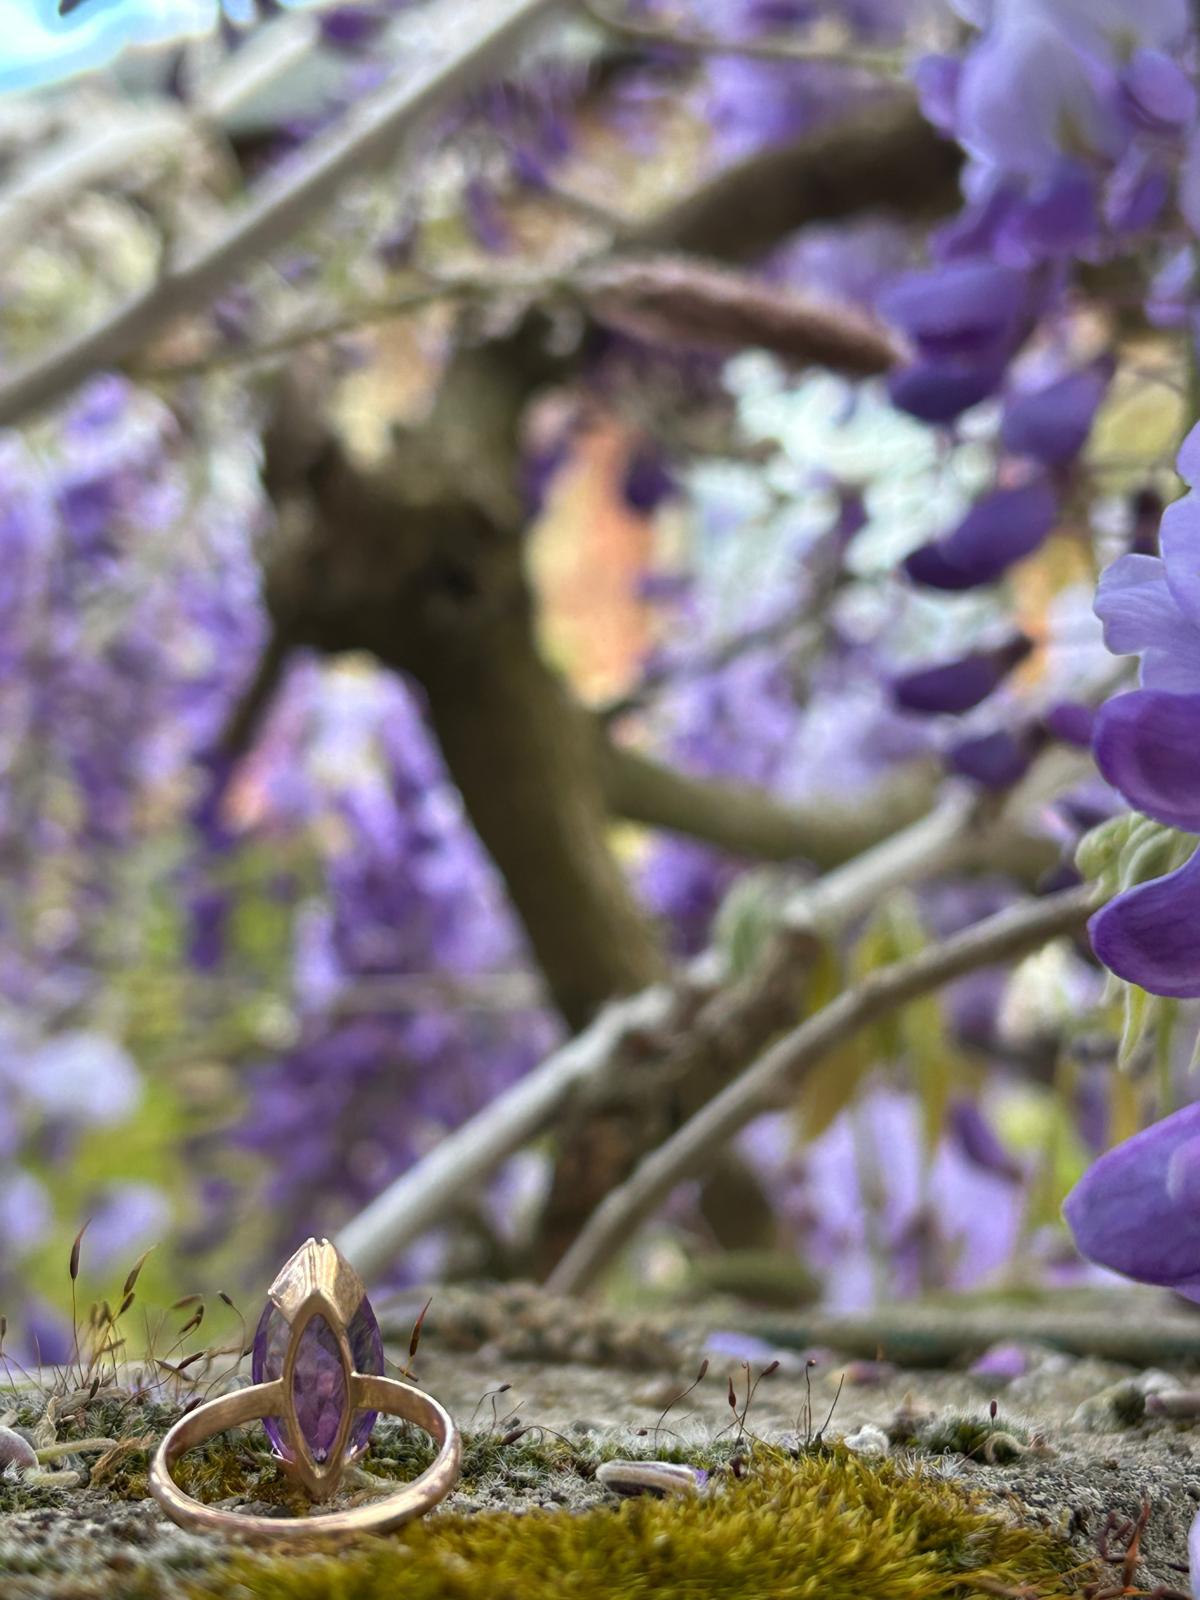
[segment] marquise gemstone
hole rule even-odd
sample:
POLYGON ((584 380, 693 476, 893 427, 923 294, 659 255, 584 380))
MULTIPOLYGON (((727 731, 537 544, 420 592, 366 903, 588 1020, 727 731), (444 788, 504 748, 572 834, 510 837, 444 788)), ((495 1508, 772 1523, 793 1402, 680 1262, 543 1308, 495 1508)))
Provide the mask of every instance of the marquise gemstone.
MULTIPOLYGON (((304 1327, 293 1373, 293 1395, 298 1423, 313 1461, 322 1466, 329 1458, 347 1402, 346 1380, 336 1337, 326 1318, 316 1314, 304 1327)), ((252 1359, 252 1380, 256 1383, 275 1381, 282 1376, 292 1329, 276 1305, 268 1299, 256 1330, 252 1359)), ((365 1294, 347 1328, 353 1368, 360 1373, 382 1375, 384 1368, 382 1337, 372 1308, 365 1294)), ((347 1439, 347 1458, 359 1455, 366 1445, 378 1413, 360 1411, 355 1415, 347 1439)), ((263 1425, 277 1453, 290 1460, 293 1454, 282 1418, 266 1418, 263 1425)))

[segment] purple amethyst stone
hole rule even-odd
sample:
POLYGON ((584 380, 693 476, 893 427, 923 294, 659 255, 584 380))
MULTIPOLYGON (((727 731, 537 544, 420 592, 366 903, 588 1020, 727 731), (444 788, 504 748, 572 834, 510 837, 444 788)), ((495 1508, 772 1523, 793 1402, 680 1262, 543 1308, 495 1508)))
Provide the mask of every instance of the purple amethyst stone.
MULTIPOLYGON (((297 1419, 313 1462, 319 1466, 328 1461, 347 1402, 347 1387, 336 1336, 326 1319, 318 1313, 304 1327, 293 1375, 293 1395, 297 1419)), ((282 1377, 291 1328, 274 1302, 268 1299, 256 1330, 252 1358, 253 1383, 272 1382, 282 1377)), ((381 1333, 369 1299, 364 1295, 347 1329, 353 1367, 360 1374, 383 1375, 384 1361, 381 1333)), ((361 1411, 355 1415, 347 1440, 347 1460, 364 1451, 378 1413, 361 1411)), ((295 1454, 286 1436, 284 1419, 264 1418, 264 1427, 277 1454, 289 1460, 295 1454)))

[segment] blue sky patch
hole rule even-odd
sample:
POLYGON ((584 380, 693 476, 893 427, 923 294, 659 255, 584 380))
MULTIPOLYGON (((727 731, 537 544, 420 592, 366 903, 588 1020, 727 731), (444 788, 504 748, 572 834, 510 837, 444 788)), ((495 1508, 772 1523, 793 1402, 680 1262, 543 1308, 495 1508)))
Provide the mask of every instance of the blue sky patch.
MULTIPOLYGON (((76 0, 65 16, 59 15, 59 0, 0 0, 0 95, 41 87, 108 64, 125 49, 204 35, 217 25, 222 0, 76 0)), ((248 0, 228 0, 225 8, 234 21, 248 21, 248 0)))

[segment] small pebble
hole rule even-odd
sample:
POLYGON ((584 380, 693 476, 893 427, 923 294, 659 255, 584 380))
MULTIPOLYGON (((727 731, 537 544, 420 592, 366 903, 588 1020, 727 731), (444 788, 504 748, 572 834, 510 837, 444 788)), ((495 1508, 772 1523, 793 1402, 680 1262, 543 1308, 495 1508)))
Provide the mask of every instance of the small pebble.
POLYGON ((866 1424, 853 1434, 846 1436, 843 1441, 845 1447, 856 1453, 869 1456, 886 1455, 889 1449, 888 1435, 876 1425, 866 1424))
POLYGON ((1147 1414, 1176 1419, 1200 1418, 1200 1391, 1192 1390, 1176 1390, 1163 1392, 1152 1392, 1146 1395, 1145 1409, 1147 1414))
POLYGON ((19 1433, 8 1427, 0 1427, 0 1472, 11 1465, 21 1470, 38 1467, 38 1459, 33 1446, 19 1433))
POLYGON ((695 1469, 682 1464, 657 1461, 614 1460, 601 1464, 596 1471, 596 1479, 612 1492, 625 1497, 648 1493, 660 1495, 695 1493, 703 1481, 695 1469))

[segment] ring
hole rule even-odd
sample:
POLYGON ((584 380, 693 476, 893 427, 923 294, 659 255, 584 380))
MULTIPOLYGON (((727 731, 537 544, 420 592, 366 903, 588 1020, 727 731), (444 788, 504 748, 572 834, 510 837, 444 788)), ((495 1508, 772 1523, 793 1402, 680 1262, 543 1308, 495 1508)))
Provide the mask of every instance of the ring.
POLYGON ((459 1476, 462 1442, 451 1416, 435 1399, 410 1384, 384 1376, 383 1338, 360 1277, 330 1241, 310 1239, 287 1261, 272 1285, 254 1337, 251 1386, 200 1405, 175 1423, 161 1442, 150 1468, 150 1491, 169 1517, 190 1531, 215 1532, 257 1543, 339 1540, 388 1531, 434 1508, 449 1492, 459 1476), (421 1476, 395 1493, 363 1506, 319 1516, 281 1519, 226 1511, 196 1501, 177 1485, 172 1471, 184 1453, 229 1428, 260 1419, 285 1472, 317 1503, 333 1497, 346 1468, 363 1454, 379 1412, 400 1417, 430 1434, 439 1448, 435 1461, 421 1476))

